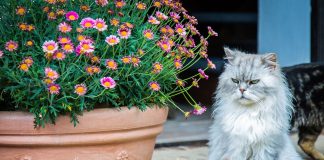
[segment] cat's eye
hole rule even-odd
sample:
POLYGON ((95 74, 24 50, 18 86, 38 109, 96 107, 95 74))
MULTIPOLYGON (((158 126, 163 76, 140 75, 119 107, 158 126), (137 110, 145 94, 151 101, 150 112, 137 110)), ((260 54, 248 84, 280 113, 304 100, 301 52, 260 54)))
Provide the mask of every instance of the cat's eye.
POLYGON ((238 84, 239 82, 239 80, 232 78, 231 79, 233 82, 238 84))
POLYGON ((251 84, 256 84, 261 80, 257 79, 256 80, 252 80, 248 82, 251 84))

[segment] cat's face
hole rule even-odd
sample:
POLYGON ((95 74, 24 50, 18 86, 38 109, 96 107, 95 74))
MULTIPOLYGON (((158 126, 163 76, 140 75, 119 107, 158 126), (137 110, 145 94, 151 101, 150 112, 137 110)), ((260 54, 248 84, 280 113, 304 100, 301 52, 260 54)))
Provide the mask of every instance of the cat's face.
POLYGON ((226 66, 225 70, 220 79, 220 84, 224 92, 228 92, 228 94, 223 94, 229 96, 230 99, 242 105, 249 106, 256 104, 260 102, 270 96, 275 92, 278 83, 278 77, 276 73, 277 67, 275 54, 262 55, 258 55, 246 54, 242 52, 235 50, 234 51, 227 48, 225 48, 226 55, 229 62, 226 66))

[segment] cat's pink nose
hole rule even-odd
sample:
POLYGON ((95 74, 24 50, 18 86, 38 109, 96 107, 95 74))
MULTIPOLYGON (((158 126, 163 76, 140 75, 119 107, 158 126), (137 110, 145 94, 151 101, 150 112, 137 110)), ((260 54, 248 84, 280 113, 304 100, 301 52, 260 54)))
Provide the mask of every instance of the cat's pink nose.
POLYGON ((241 88, 239 89, 242 94, 243 94, 244 91, 247 91, 243 88, 241 88))

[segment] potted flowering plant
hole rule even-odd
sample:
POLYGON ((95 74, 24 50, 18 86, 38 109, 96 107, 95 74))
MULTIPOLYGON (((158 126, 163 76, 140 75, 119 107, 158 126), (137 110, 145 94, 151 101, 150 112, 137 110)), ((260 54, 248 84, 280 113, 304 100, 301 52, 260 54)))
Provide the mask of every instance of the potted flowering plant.
POLYGON ((30 157, 34 159, 45 159, 39 150, 43 150, 48 159, 67 159, 76 158, 93 159, 97 156, 121 159, 150 159, 156 135, 161 132, 167 113, 161 106, 175 106, 186 116, 202 113, 207 109, 196 102, 187 91, 192 87, 197 87, 199 80, 209 78, 204 72, 207 68, 215 68, 214 64, 207 58, 207 38, 218 34, 208 27, 208 37, 204 38, 195 27, 197 20, 188 14, 178 1, 164 0, 165 1, 137 0, 126 1, 122 0, 109 1, 105 0, 37 0, 30 1, 20 0, 0 1, 0 30, 1 34, 0 45, 0 99, 6 104, 1 110, 18 110, 27 112, 2 112, 0 117, 0 155, 5 159, 11 156, 30 157), (202 58, 206 59, 206 67, 190 77, 180 79, 179 74, 192 66, 202 58), (193 107, 192 111, 184 111, 176 105, 171 98, 182 93, 193 107), (148 143, 149 147, 139 147, 135 140, 141 138, 140 144, 148 143), (85 148, 96 153, 80 155, 85 148), (54 150, 51 154, 42 149, 46 148, 54 150), (130 141, 129 147, 122 146, 126 141, 130 141), (69 146, 69 150, 63 149, 57 146, 69 146), (84 112, 96 108, 100 108, 90 112, 84 112), (131 124, 125 124, 126 118, 131 124), (29 147, 40 149, 35 151, 29 147), (68 123, 74 123, 75 128, 68 123), (107 126, 113 126, 108 131, 107 126), (110 110, 101 108, 115 108, 110 110), (130 135, 132 131, 136 136, 130 135), (104 148, 99 150, 96 146, 104 148), (12 147, 9 152, 7 147, 12 147), (148 128, 152 129, 149 134, 148 128), (151 150, 146 152, 142 150, 151 150))

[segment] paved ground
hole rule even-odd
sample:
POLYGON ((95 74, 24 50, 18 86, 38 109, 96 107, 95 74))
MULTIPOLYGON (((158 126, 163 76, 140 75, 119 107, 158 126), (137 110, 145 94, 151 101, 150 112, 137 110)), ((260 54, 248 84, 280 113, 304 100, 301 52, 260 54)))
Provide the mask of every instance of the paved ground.
MULTIPOLYGON (((208 148, 207 146, 202 144, 203 145, 197 146, 187 146, 167 147, 162 147, 155 150, 153 156, 152 160, 206 160, 207 158, 208 152, 208 148)), ((324 135, 317 140, 316 146, 323 154, 324 152, 324 135)), ((295 134, 291 136, 295 144, 297 143, 297 137, 295 134)), ((305 160, 309 160, 305 154, 301 152, 299 148, 296 146, 298 150, 303 156, 305 160)))

